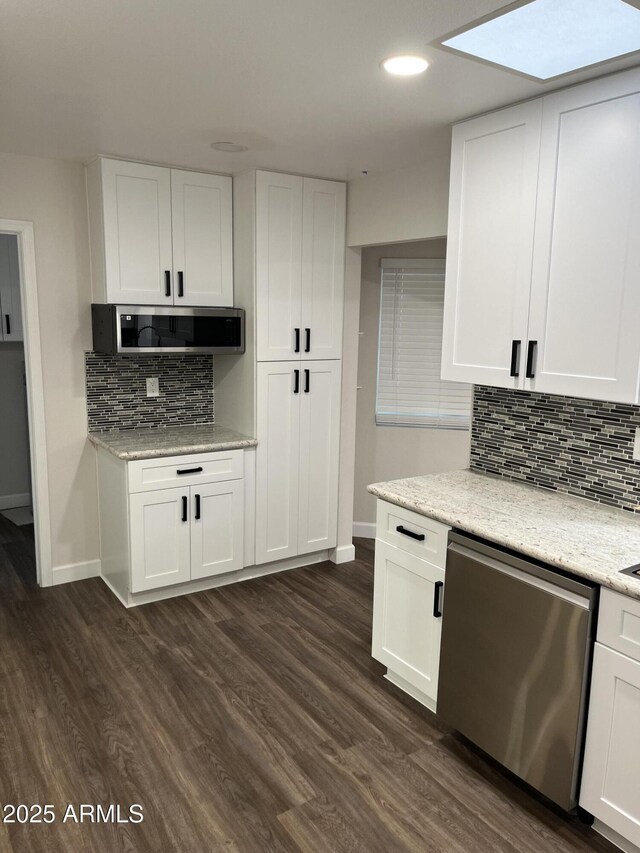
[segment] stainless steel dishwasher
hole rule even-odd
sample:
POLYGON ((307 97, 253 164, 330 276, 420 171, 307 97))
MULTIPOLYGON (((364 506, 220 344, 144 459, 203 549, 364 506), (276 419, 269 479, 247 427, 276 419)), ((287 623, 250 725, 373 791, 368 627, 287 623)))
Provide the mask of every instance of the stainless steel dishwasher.
POLYGON ((447 558, 437 710, 443 719, 467 738, 557 804, 570 811, 576 804, 593 636, 594 609, 599 591, 594 583, 570 577, 464 535, 451 532, 447 558))

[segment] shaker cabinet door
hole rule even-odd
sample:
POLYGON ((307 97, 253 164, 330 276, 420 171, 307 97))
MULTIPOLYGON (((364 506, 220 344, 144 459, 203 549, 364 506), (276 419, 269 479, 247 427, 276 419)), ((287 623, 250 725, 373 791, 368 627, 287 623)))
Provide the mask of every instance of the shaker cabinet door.
POLYGON ((194 306, 231 307, 233 301, 232 181, 230 177, 171 169, 171 182, 174 285, 174 303, 178 306, 194 306))
POLYGON ((194 580, 241 569, 244 564, 243 553, 244 531, 244 484, 242 479, 223 482, 191 486, 191 579, 194 580))
POLYGON ((530 292, 542 102, 538 100, 513 107, 457 125, 453 131, 442 362, 442 379, 511 388, 522 388, 530 292))
POLYGON ((529 390, 632 403, 638 400, 640 357, 640 286, 640 158, 640 73, 635 72, 619 77, 610 77, 544 97, 535 244, 528 339, 535 342, 533 378, 526 383, 529 390))
POLYGON ((106 292, 108 302, 126 304, 173 304, 173 290, 175 283, 172 279, 171 183, 169 168, 136 163, 105 159, 100 162, 102 182, 106 292))
POLYGON ((183 489, 169 489, 132 494, 129 498, 130 520, 131 580, 131 592, 136 593, 190 580, 190 513, 189 488, 183 489))

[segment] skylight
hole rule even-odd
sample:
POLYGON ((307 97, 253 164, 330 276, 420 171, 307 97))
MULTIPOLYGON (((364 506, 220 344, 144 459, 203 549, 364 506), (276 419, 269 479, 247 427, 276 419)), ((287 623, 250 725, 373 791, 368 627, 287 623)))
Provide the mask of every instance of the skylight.
POLYGON ((547 80, 589 66, 640 50, 640 10, 624 0, 535 0, 471 28, 442 42, 443 46, 541 80, 547 80))

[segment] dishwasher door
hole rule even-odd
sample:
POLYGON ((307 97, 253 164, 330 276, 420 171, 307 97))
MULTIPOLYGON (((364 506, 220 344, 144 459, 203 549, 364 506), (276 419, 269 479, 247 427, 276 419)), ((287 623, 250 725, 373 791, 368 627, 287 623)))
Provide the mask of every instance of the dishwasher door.
POLYGON ((576 805, 588 676, 591 655, 593 609, 597 594, 596 585, 566 577, 460 534, 451 534, 447 560, 437 712, 445 721, 494 758, 567 811, 576 805))

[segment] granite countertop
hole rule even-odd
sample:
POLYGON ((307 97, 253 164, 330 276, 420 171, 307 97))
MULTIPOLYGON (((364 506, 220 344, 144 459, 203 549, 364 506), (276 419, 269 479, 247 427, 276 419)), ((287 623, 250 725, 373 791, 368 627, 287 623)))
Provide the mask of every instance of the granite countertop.
POLYGON ((89 433, 88 438, 97 447, 104 448, 118 458, 128 461, 168 456, 247 448, 257 445, 257 440, 253 438, 216 424, 186 425, 167 427, 114 430, 89 433))
POLYGON ((640 516, 603 506, 594 502, 468 470, 430 475, 369 485, 368 491, 380 498, 586 578, 619 592, 640 599, 640 579, 619 573, 623 569, 640 563, 640 516))

